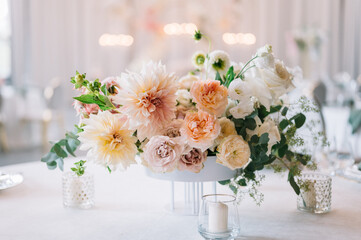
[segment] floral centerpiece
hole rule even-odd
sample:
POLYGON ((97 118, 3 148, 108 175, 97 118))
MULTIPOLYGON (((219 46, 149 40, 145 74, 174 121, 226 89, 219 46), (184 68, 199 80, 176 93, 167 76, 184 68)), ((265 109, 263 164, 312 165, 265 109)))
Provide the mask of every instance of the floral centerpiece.
MULTIPOLYGON (((79 145, 81 150, 87 150, 87 160, 103 165, 111 172, 116 169, 126 170, 131 164, 137 164, 136 155, 140 154, 141 164, 158 173, 181 171, 201 172, 207 156, 217 156, 217 163, 236 171, 235 178, 220 182, 228 186, 236 193, 240 186, 254 186, 259 184, 260 178, 257 172, 269 166, 278 171, 282 169, 288 170, 288 180, 296 193, 300 192, 299 184, 295 180, 295 176, 299 175, 303 166, 313 166, 310 156, 293 150, 295 146, 302 145, 302 140, 295 132, 305 124, 306 116, 302 113, 291 114, 285 97, 294 87, 293 82, 296 77, 300 77, 300 70, 286 67, 283 62, 274 58, 271 45, 266 45, 258 50, 251 60, 244 64, 232 62, 226 52, 218 50, 206 53, 200 51, 195 53, 192 60, 196 70, 179 79, 172 73, 168 73, 165 66, 158 62, 150 62, 144 65, 140 72, 125 72, 119 77, 110 77, 103 80, 88 81, 85 74, 78 73, 71 78, 71 82, 81 95, 75 97, 74 106, 81 120, 75 132, 67 133, 65 138, 55 143, 48 154, 41 159, 50 169, 63 168, 63 159, 74 152, 79 145)), ((201 32, 197 31, 193 37, 198 41, 205 37, 201 32)))

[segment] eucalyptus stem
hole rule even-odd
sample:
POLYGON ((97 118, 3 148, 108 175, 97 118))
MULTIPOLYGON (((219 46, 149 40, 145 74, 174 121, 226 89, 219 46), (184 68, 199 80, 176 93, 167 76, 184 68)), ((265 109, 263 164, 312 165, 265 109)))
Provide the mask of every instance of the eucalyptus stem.
POLYGON ((291 170, 289 166, 283 161, 284 160, 278 157, 276 158, 289 170, 291 170))

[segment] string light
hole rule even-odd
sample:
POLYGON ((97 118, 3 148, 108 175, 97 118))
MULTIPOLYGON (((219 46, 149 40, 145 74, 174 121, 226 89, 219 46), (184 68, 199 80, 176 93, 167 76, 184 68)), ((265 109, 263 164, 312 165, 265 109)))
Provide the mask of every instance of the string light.
POLYGON ((252 45, 256 43, 256 38, 254 34, 250 33, 224 33, 223 36, 223 41, 227 44, 231 45, 238 44, 252 45))
POLYGON ((102 46, 124 46, 128 47, 132 45, 134 41, 134 39, 133 37, 129 35, 119 34, 104 34, 100 36, 99 41, 99 45, 102 46))
POLYGON ((196 30, 197 30, 197 26, 195 24, 191 23, 180 23, 182 24, 174 23, 169 23, 171 24, 166 24, 163 29, 166 34, 169 35, 175 35, 188 34, 193 35, 196 30))

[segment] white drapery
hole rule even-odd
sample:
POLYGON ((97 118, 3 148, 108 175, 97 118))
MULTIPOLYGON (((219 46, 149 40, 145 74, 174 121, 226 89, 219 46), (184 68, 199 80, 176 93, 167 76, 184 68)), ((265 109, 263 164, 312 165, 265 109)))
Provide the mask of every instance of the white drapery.
POLYGON ((361 52, 360 43, 361 27, 357 12, 361 7, 361 2, 356 0, 286 0, 200 1, 139 1, 55 0, 12 0, 13 38, 13 79, 17 86, 26 83, 44 86, 50 78, 57 76, 68 79, 77 69, 96 77, 120 74, 133 60, 156 58, 172 65, 189 64, 184 69, 191 67, 188 58, 197 47, 188 36, 168 36, 161 33, 149 31, 149 22, 161 25, 172 22, 195 22, 201 29, 205 29, 212 37, 215 47, 230 51, 233 57, 243 61, 251 56, 256 48, 266 43, 272 44, 277 56, 283 59, 287 58, 286 37, 291 30, 305 26, 313 26, 324 30, 329 40, 322 46, 321 71, 330 75, 340 71, 348 71, 354 78, 360 73, 361 63, 360 58, 361 52), (102 47, 97 43, 100 35, 107 32, 114 33, 126 33, 134 36, 136 42, 130 47, 102 47), (252 32, 257 38, 256 44, 251 46, 228 46, 222 40, 223 32, 252 32))

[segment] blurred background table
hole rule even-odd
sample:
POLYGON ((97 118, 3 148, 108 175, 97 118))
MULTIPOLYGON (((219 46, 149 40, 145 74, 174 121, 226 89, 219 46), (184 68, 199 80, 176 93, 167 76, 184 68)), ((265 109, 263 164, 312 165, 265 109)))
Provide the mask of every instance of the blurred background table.
MULTIPOLYGON (((147 239, 167 240, 202 239, 197 230, 197 217, 176 215, 168 211, 165 207, 169 201, 170 182, 148 178, 144 173, 144 169, 140 166, 132 166, 127 172, 114 172, 110 174, 104 169, 90 165, 88 170, 94 172, 95 178, 95 206, 88 210, 82 210, 62 207, 62 196, 61 171, 48 171, 42 162, 34 162, 9 166, 0 168, 5 172, 22 172, 25 178, 22 184, 10 189, 0 191, 0 239, 12 240, 33 239, 39 240, 44 239, 85 239, 89 240, 108 239, 136 240, 147 239)), ((252 200, 248 198, 241 202, 239 206, 242 239, 359 239, 361 232, 361 215, 360 198, 361 184, 338 177, 333 179, 333 191, 332 212, 322 215, 316 215, 300 212, 296 208, 296 196, 284 177, 265 171, 266 180, 260 190, 266 195, 264 201, 259 208, 252 200)), ((218 186, 218 191, 227 193, 228 189, 222 186, 218 186)))

